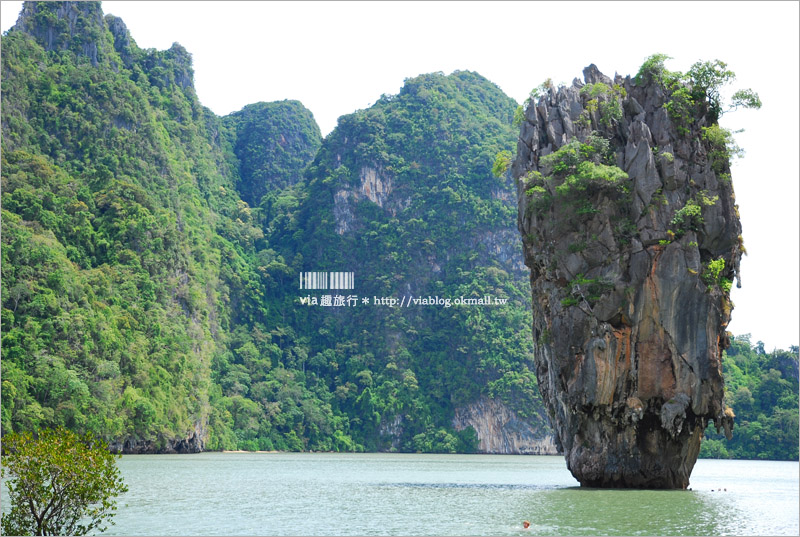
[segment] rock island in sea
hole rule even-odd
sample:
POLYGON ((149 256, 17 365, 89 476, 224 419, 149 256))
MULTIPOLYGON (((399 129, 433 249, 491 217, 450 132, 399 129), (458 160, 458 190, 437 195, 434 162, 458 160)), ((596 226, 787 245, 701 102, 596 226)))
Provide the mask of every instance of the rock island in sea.
POLYGON ((536 372, 541 393, 570 471, 584 486, 687 488, 705 428, 711 420, 729 435, 734 413, 723 402, 722 352, 729 343, 725 330, 733 307, 728 296, 732 280, 737 277, 742 248, 741 229, 731 181, 726 132, 718 127, 719 103, 703 94, 701 87, 666 78, 658 69, 632 77, 610 79, 592 64, 584 70, 584 80, 557 88, 543 84, 538 98, 527 102, 512 171, 517 184, 519 229, 523 239, 525 263, 530 268, 536 372))

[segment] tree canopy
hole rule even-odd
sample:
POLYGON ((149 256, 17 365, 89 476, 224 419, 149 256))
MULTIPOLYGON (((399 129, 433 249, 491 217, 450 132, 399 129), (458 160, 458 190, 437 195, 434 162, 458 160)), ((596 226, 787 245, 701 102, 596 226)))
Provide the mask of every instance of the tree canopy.
POLYGON ((725 379, 725 395, 727 403, 736 414, 733 436, 730 442, 710 425, 700 451, 700 457, 793 460, 798 460, 798 417, 800 413, 798 402, 800 395, 798 388, 798 348, 766 352, 762 342, 752 343, 750 333, 734 338, 723 359, 723 371, 725 379))
POLYGON ((2 530, 5 535, 84 535, 94 530, 104 532, 116 512, 116 498, 127 491, 116 465, 117 456, 109 452, 107 444, 90 433, 81 436, 63 428, 40 430, 36 436, 29 432, 8 434, 3 437, 3 477, 9 476, 7 483, 11 511, 2 515, 2 530))

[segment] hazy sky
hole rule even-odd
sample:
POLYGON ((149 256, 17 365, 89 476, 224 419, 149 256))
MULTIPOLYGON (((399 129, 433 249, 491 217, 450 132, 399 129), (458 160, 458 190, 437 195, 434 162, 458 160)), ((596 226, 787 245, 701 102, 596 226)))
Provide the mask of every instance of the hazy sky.
MULTIPOLYGON (((122 17, 139 47, 165 49, 177 40, 193 55, 196 89, 201 102, 222 116, 253 102, 298 99, 312 111, 324 135, 333 129, 339 116, 370 106, 383 94, 396 94, 406 78, 433 71, 472 70, 484 75, 519 102, 546 78, 569 84, 591 62, 606 74, 635 74, 645 57, 660 51, 673 57, 667 68, 684 71, 697 60, 725 60, 738 77, 731 89, 751 87, 759 93, 764 104, 762 110, 733 112, 723 117, 722 126, 746 131, 736 136, 747 155, 733 165, 733 175, 748 254, 741 263, 743 289, 733 289, 734 310, 729 330, 735 334, 752 333, 753 341, 763 340, 768 351, 800 343, 800 243, 798 150, 799 146, 800 11, 798 2, 275 2, 134 2, 104 1, 104 11, 122 17)), ((2 32, 14 24, 22 2, 2 2, 2 32)))

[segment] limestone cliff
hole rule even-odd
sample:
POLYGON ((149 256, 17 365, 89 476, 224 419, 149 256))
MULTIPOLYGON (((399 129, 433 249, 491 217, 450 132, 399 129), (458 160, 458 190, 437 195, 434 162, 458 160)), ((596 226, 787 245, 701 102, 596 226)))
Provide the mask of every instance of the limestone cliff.
POLYGON ((171 454, 178 453, 182 454, 203 452, 206 448, 206 443, 208 436, 208 431, 205 423, 199 422, 194 424, 193 429, 183 438, 177 437, 169 438, 159 437, 155 439, 144 439, 131 436, 114 439, 109 443, 109 448, 112 452, 128 454, 171 454))
POLYGON ((542 97, 527 104, 512 172, 517 182, 519 229, 523 238, 525 262, 531 274, 536 373, 540 390, 571 473, 585 486, 686 488, 707 422, 711 420, 729 434, 733 416, 723 403, 722 351, 728 344, 726 330, 732 306, 728 296, 732 278, 737 277, 741 248, 741 231, 731 183, 728 156, 713 135, 713 116, 702 111, 681 118, 669 104, 675 97, 657 81, 605 76, 592 65, 584 70, 585 84, 576 79, 570 87, 548 88, 542 97))
POLYGON ((523 419, 499 400, 489 398, 484 396, 467 406, 456 408, 452 426, 458 431, 471 426, 476 432, 479 441, 478 452, 490 454, 519 454, 556 455, 557 451, 553 435, 549 428, 535 426, 533 420, 523 419))
POLYGON ((22 31, 32 36, 48 51, 70 50, 78 56, 87 57, 95 67, 103 60, 105 53, 106 39, 102 32, 103 24, 103 13, 99 2, 84 2, 70 1, 58 3, 54 9, 44 8, 36 2, 25 2, 14 29, 22 31))

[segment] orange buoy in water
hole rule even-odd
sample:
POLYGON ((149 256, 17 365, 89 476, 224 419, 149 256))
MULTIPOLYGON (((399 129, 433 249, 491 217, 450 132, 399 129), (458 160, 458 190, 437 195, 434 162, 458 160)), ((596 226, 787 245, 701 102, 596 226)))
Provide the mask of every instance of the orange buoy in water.
POLYGON ((527 529, 530 527, 530 522, 526 520, 523 522, 523 526, 526 530, 527 529))

